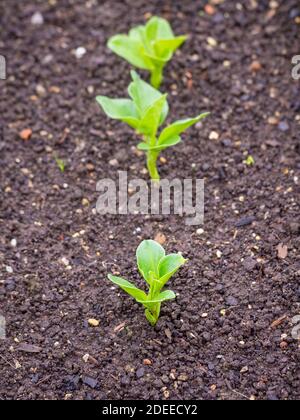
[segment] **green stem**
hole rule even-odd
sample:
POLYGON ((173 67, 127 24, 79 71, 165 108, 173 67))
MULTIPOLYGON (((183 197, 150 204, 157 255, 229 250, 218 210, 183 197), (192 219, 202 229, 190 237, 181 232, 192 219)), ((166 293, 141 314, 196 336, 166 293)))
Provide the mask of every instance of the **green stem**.
POLYGON ((150 176, 153 181, 159 182, 160 180, 160 176, 158 172, 157 165, 157 161, 159 154, 159 152, 150 150, 150 151, 147 152, 147 165, 150 176))
POLYGON ((163 68, 157 67, 151 73, 151 84, 155 89, 159 89, 161 85, 163 78, 163 68))

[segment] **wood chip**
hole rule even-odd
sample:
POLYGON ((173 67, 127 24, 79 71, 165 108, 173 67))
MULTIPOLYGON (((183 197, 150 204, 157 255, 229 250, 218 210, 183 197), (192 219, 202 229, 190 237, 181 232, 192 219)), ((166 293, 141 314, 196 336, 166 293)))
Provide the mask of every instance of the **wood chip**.
POLYGON ((115 332, 113 333, 117 333, 121 331, 125 328, 126 323, 124 322, 115 327, 113 331, 115 332))
POLYGON ((283 316, 276 320, 271 324, 271 328, 276 328, 282 324, 287 318, 287 315, 283 315, 283 316))

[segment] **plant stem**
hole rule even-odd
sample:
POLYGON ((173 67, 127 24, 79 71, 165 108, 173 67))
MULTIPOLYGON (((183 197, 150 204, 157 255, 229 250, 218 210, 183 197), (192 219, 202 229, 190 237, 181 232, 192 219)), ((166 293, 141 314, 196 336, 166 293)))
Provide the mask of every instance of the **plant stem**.
POLYGON ((163 78, 163 68, 159 67, 156 67, 151 73, 151 84, 155 89, 159 89, 161 85, 163 78))
POLYGON ((159 182, 160 180, 160 176, 158 172, 157 165, 157 161, 159 154, 159 152, 150 150, 150 151, 147 152, 147 165, 150 176, 153 181, 159 182))

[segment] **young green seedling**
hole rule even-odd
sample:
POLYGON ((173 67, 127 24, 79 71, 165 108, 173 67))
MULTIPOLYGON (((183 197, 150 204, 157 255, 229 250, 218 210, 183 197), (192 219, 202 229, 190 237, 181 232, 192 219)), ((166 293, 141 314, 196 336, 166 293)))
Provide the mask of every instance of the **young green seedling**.
POLYGON ((162 291, 169 279, 184 265, 186 261, 181 254, 171 254, 166 256, 164 248, 156 242, 151 240, 146 240, 141 243, 137 250, 137 263, 140 273, 147 283, 149 291, 148 294, 131 283, 124 279, 110 275, 108 277, 113 283, 117 285, 145 307, 145 316, 152 326, 156 324, 159 318, 162 302, 176 298, 175 292, 168 290, 162 291))
POLYGON ((152 17, 145 26, 139 26, 132 29, 127 36, 122 34, 111 37, 107 45, 112 51, 126 60, 135 67, 146 70, 151 71, 151 83, 154 88, 159 88, 163 78, 163 71, 165 66, 172 58, 176 50, 187 40, 188 36, 175 36, 169 22, 164 19, 157 17, 152 17))
POLYGON ((157 159, 162 151, 181 142, 180 134, 190 127, 209 115, 209 113, 203 113, 195 118, 180 120, 168 126, 158 134, 158 129, 165 121, 169 111, 167 96, 162 94, 157 90, 142 80, 136 72, 132 71, 131 73, 133 81, 129 86, 128 92, 131 99, 112 99, 102 96, 97 97, 97 101, 107 115, 111 118, 123 121, 136 130, 137 133, 143 136, 143 142, 138 145, 138 149, 144 151, 147 155, 147 165, 150 176, 155 181, 159 181, 160 177, 157 168, 157 159))

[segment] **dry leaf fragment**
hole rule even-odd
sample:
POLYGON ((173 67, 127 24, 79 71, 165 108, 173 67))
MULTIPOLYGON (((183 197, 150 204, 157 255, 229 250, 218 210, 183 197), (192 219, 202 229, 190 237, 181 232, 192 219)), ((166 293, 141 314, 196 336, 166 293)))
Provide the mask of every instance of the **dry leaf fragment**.
POLYGON ((271 328, 276 328, 282 324, 287 318, 287 315, 283 315, 283 316, 276 320, 271 324, 271 328))

